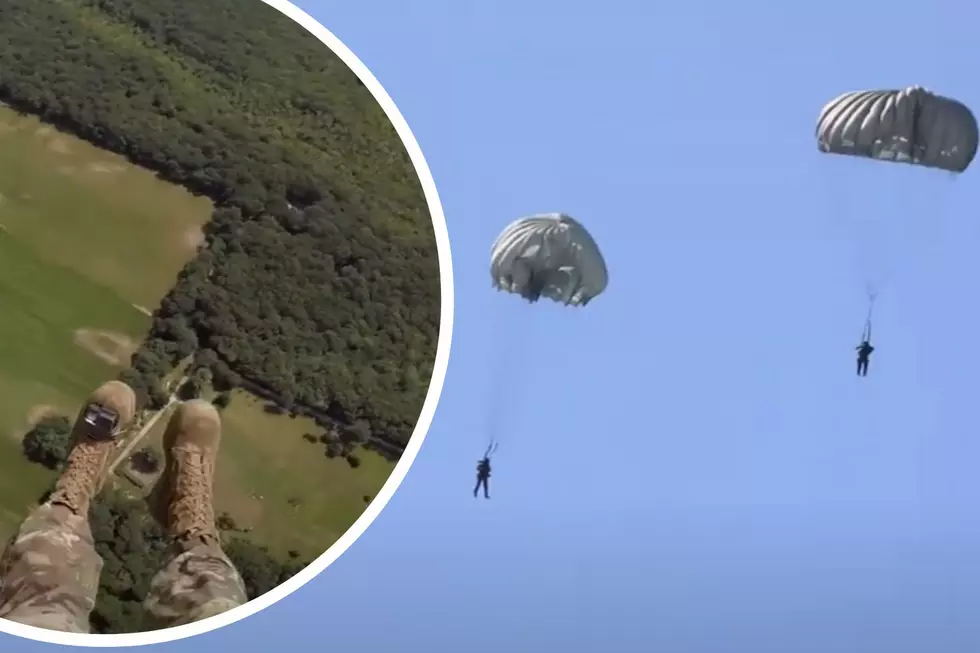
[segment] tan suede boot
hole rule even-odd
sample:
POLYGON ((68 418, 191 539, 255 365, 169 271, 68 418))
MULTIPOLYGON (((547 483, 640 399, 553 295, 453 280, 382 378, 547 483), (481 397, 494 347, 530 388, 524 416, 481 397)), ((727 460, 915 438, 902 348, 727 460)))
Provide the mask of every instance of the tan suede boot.
POLYGON ((164 435, 165 469, 150 499, 153 512, 180 546, 186 549, 200 541, 219 541, 213 506, 213 482, 221 432, 220 415, 211 403, 198 399, 179 405, 170 419, 164 435))
POLYGON ((127 385, 119 381, 110 381, 94 391, 80 411, 73 427, 73 446, 64 469, 48 499, 49 503, 66 507, 76 515, 86 516, 92 500, 102 488, 106 480, 107 467, 119 437, 132 423, 136 410, 136 399, 134 391, 127 385))

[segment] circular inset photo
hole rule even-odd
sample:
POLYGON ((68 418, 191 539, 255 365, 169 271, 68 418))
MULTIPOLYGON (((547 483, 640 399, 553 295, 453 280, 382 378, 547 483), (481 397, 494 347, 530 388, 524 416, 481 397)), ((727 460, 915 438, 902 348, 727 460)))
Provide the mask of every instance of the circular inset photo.
POLYGON ((5 0, 0 6, 0 539, 0 630, 42 641, 97 646, 163 642, 231 623, 285 596, 335 560, 375 518, 403 478, 431 422, 447 366, 452 322, 452 276, 446 227, 432 178, 413 135, 387 94, 354 55, 313 19, 284 0, 182 0, 5 0))

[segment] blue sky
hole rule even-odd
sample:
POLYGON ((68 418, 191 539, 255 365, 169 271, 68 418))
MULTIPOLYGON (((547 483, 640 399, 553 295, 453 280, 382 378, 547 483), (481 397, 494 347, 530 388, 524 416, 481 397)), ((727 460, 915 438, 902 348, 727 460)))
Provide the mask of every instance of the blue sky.
MULTIPOLYGON (((246 622, 159 651, 210 651, 219 646, 376 651, 663 651, 671 653, 976 653, 980 628, 973 609, 980 601, 980 474, 980 405, 975 401, 980 225, 975 169, 958 178, 886 164, 867 165, 817 154, 812 130, 821 105, 843 91, 921 84, 980 108, 978 11, 965 2, 774 2, 606 3, 429 0, 423 3, 299 3, 343 40, 375 73, 413 127, 439 186, 451 232, 456 279, 456 325, 449 373, 433 428, 402 488, 367 534, 328 571, 294 595, 246 622), (611 271, 609 291, 580 312, 544 306, 533 317, 489 288, 488 246, 507 222, 524 214, 563 210, 581 219, 601 244, 611 271), (876 310, 875 353, 868 379, 855 378, 853 354, 866 309, 864 286, 868 272, 885 280, 876 310), (474 468, 498 409, 501 443, 488 502, 471 498, 474 468), (506 386, 500 382, 499 352, 511 352, 506 386)), ((16 644, 30 653, 54 647, 16 644)))

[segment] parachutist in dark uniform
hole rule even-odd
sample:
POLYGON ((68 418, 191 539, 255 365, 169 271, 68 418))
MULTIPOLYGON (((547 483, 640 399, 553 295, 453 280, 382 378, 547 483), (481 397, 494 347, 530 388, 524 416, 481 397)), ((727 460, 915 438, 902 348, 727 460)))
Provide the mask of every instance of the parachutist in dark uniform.
POLYGON ((482 484, 485 498, 489 499, 489 493, 488 484, 491 473, 490 458, 486 456, 477 463, 477 482, 473 492, 474 497, 478 497, 478 492, 482 484))
POLYGON ((863 340, 861 344, 856 349, 858 353, 857 364, 857 374, 860 376, 867 376, 870 355, 875 350, 868 340, 863 340))

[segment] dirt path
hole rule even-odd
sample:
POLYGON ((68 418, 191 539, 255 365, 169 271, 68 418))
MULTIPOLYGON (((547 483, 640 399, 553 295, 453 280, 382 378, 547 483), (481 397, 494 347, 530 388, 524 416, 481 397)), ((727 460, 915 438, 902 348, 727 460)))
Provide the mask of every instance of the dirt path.
MULTIPOLYGON (((121 449, 114 461, 110 464, 108 474, 111 475, 122 461, 126 460, 131 453, 152 429, 157 422, 164 414, 169 412, 170 409, 178 400, 175 392, 170 396, 166 405, 150 417, 142 427, 139 432, 130 438, 128 443, 121 449)), ((172 387, 180 388, 186 380, 186 376, 172 387)))
POLYGON ((66 414, 64 411, 53 405, 49 404, 38 404, 31 407, 27 413, 26 422, 26 426, 22 429, 12 432, 11 435, 15 440, 19 442, 23 441, 24 436, 40 422, 46 418, 66 414))
POLYGON ((129 336, 116 332, 87 329, 77 329, 74 334, 75 343, 111 365, 118 366, 127 366, 138 347, 137 343, 129 336))
POLYGON ((135 448, 152 429, 157 422, 171 407, 177 401, 175 396, 171 395, 166 405, 150 417, 137 434, 131 437, 129 441, 120 451, 108 468, 108 475, 112 476, 119 464, 126 460, 135 448))
POLYGON ((27 418, 28 427, 32 428, 46 418, 63 414, 63 412, 56 406, 48 404, 39 404, 34 406, 28 411, 27 418))
POLYGON ((106 163, 94 162, 88 164, 87 169, 92 172, 102 174, 116 174, 125 171, 126 167, 118 163, 106 163))
POLYGON ((193 227, 184 231, 182 238, 184 247, 191 252, 195 252, 206 243, 206 239, 204 234, 200 227, 193 227))

